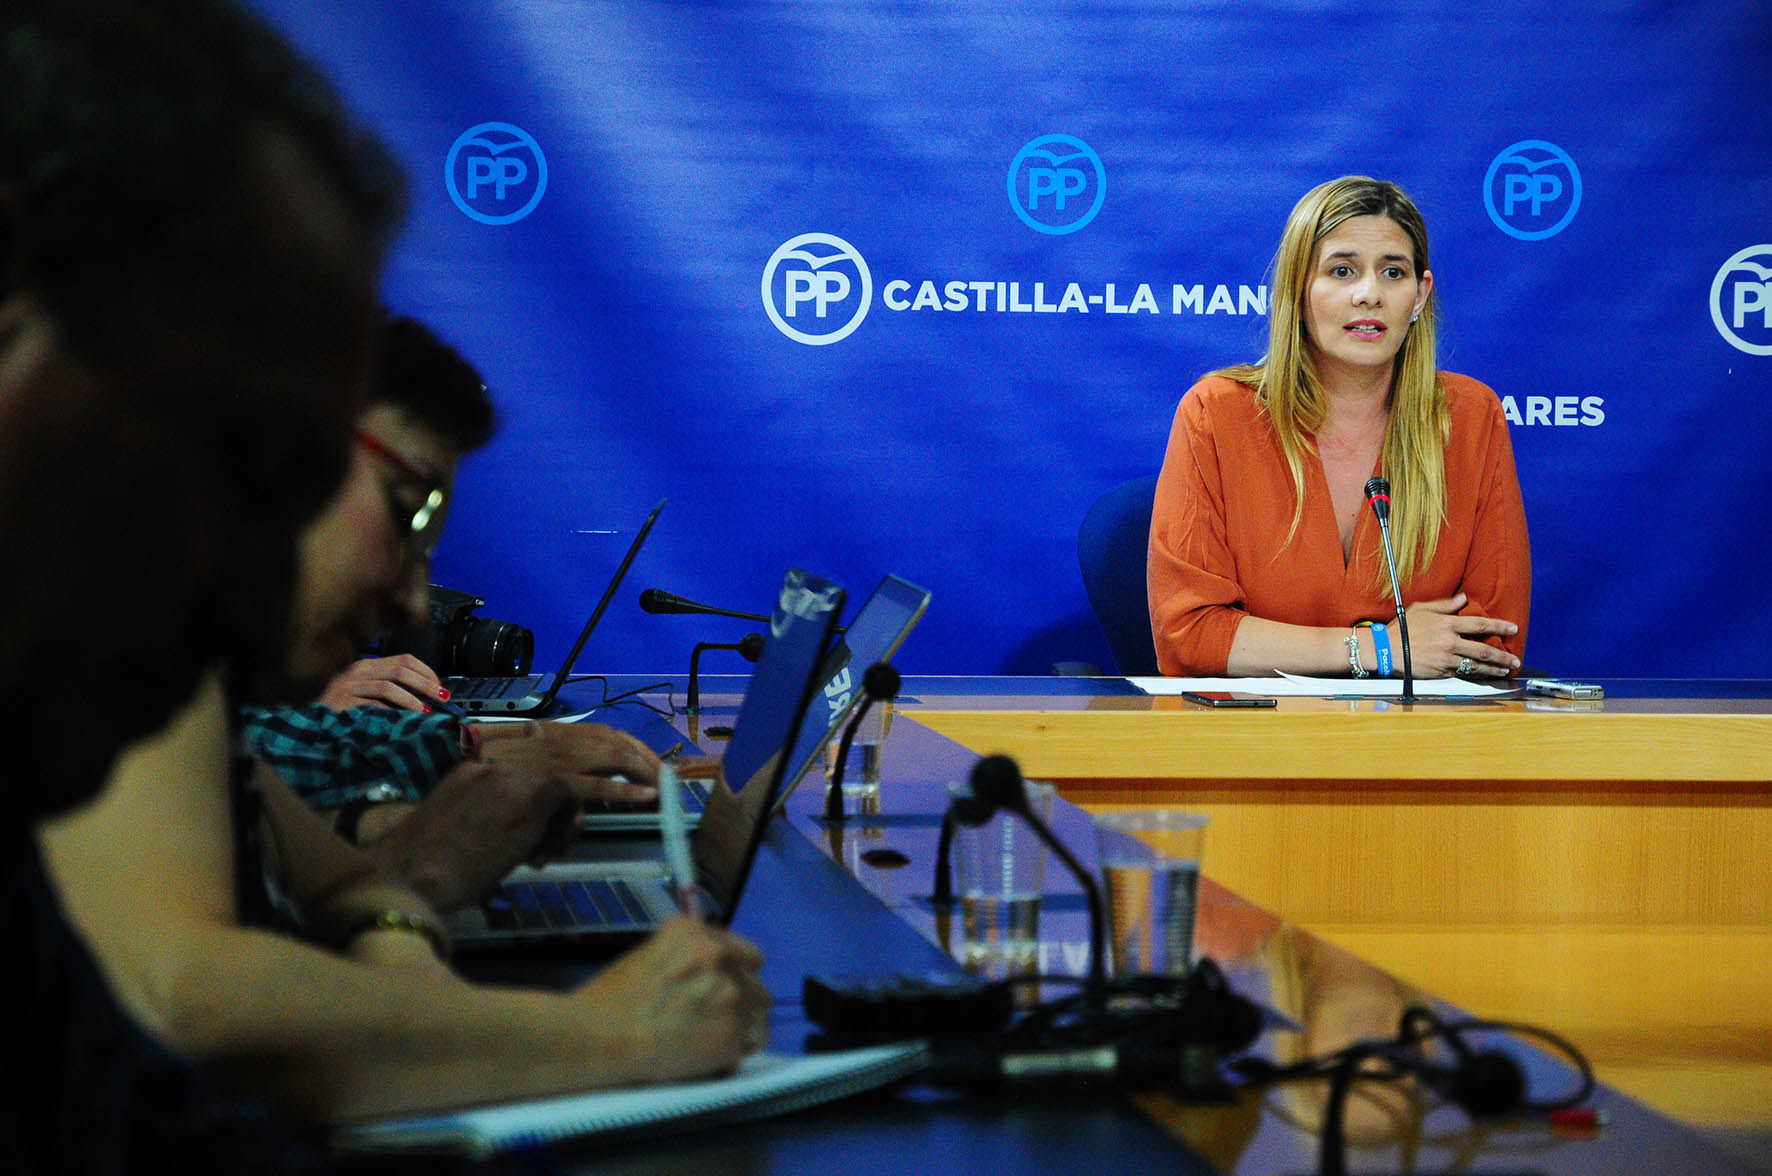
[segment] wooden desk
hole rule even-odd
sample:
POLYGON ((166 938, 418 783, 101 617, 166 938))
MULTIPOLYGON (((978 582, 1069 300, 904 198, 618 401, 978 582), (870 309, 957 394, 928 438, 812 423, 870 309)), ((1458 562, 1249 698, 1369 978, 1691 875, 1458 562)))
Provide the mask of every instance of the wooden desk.
POLYGON ((1418 705, 1283 699, 1269 712, 1210 711, 1171 697, 1006 696, 956 683, 920 690, 900 713, 981 753, 1004 750, 1086 808, 1180 804, 1212 814, 1206 873, 1255 903, 1470 1011, 1555 1025, 1589 1049, 1605 1080, 1688 1122, 1741 1135, 1743 1146, 1772 1153, 1772 698, 1609 697, 1600 707, 1550 702, 1418 705))
MULTIPOLYGON (((867 1096, 780 1119, 676 1140, 596 1152, 586 1170, 646 1173, 690 1170, 899 1172, 1211 1171, 1249 1176, 1316 1171, 1323 1083, 1246 1096, 1233 1106, 1191 1107, 1142 1096, 1135 1116, 1117 1099, 1096 1094, 973 1096, 958 1101, 917 1090, 867 1096)), ((765 981, 778 998, 776 1048, 796 1048, 806 1026, 796 999, 800 977, 810 971, 872 974, 924 967, 959 932, 927 905, 947 781, 965 778, 977 754, 917 721, 899 720, 888 735, 882 818, 826 827, 817 775, 788 802, 788 822, 773 822, 737 924, 766 951, 765 981)), ((1474 1130, 1459 1110, 1408 1103, 1379 1118, 1355 1112, 1349 1170, 1366 1173, 1458 1170, 1558 1173, 1665 1172, 1747 1173, 1753 1170, 1685 1127, 1613 1089, 1595 1096, 1614 1124, 1597 1139, 1563 1140, 1537 1122, 1474 1130)), ((1266 1034, 1259 1050, 1280 1059, 1327 1051, 1358 1037, 1391 1036, 1403 1002, 1426 994, 1336 944, 1280 919, 1215 883, 1211 856, 1201 894, 1197 946, 1223 963, 1237 988, 1295 1021, 1299 1029, 1266 1034)), ((1087 963, 1087 917, 1071 880, 1054 867, 1040 921, 1041 970, 1081 973, 1087 963)), ((1094 855, 1085 813, 1061 803, 1054 817, 1058 833, 1088 864, 1094 855)), ((1564 1088, 1571 1075, 1545 1055, 1527 1054, 1532 1090, 1539 1096, 1564 1088)), ((912 679, 907 715, 940 705, 924 680, 912 679)), ((678 731, 699 742, 701 722, 730 722, 725 712, 679 721, 678 731)), ((1559 1010, 1533 1008, 1523 1020, 1569 1029, 1559 1010)), ((704 685, 710 708, 729 710, 735 698, 704 685)), ((677 739, 667 730, 655 747, 677 739)))

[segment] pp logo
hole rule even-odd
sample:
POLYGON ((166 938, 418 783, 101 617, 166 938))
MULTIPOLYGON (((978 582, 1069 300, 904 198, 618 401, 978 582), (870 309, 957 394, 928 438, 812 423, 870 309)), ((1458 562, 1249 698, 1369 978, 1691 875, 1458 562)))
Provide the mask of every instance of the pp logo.
POLYGON ((519 220, 533 212, 546 190, 548 174, 545 156, 536 140, 520 128, 508 123, 488 122, 471 127, 457 138, 445 159, 446 186, 456 206, 469 217, 486 224, 503 225, 519 220))
POLYGON ((1710 306, 1713 322, 1721 334, 1734 347, 1749 354, 1772 355, 1772 244, 1759 244, 1741 250, 1726 261, 1716 274, 1711 287, 1710 306))
POLYGON ((871 305, 873 289, 871 274, 862 256, 844 239, 825 233, 805 233, 788 240, 775 250, 764 270, 761 285, 762 298, 769 318, 785 336, 807 345, 832 344, 850 335, 865 317, 871 305))
POLYGON ((1523 140, 1506 148, 1492 160, 1484 180, 1484 198, 1489 216, 1498 228, 1519 240, 1534 241, 1554 236, 1568 226, 1579 208, 1582 194, 1581 176, 1573 159, 1557 145, 1541 140, 1523 140))
POLYGON ((1090 223, 1101 209, 1106 194, 1106 176, 1099 156, 1083 141, 1067 134, 1049 134, 1031 140, 1016 153, 1008 171, 1007 186, 1010 203, 1023 223, 1041 233, 1059 235, 1075 232, 1090 223))

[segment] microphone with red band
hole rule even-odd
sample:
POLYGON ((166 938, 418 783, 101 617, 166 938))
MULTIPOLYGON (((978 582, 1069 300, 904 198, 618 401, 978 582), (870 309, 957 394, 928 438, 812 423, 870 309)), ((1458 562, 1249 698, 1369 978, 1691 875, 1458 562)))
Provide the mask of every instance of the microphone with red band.
POLYGON ((1380 526, 1382 546, 1386 561, 1395 602, 1398 634, 1403 662, 1403 679, 1401 702, 1411 705, 1415 700, 1412 662, 1404 601, 1401 592, 1390 532, 1390 485, 1384 477, 1373 477, 1365 485, 1365 494, 1380 526))

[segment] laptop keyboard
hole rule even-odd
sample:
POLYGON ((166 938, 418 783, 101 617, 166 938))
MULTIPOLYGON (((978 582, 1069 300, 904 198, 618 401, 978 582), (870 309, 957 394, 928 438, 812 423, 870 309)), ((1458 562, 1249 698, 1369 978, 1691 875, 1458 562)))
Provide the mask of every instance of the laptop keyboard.
POLYGON ((453 696, 481 699, 521 698, 529 694, 538 681, 532 676, 518 677, 478 677, 452 678, 450 688, 453 696))
POLYGON ((651 922, 629 883, 616 879, 579 882, 524 882, 504 884, 481 904, 489 925, 495 929, 537 931, 570 929, 584 927, 645 927, 651 922))

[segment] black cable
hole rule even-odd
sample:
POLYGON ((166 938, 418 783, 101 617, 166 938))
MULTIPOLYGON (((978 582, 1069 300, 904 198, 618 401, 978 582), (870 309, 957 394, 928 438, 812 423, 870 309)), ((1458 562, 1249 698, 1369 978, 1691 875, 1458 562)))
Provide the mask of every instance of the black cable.
POLYGON ((588 708, 592 711, 615 705, 639 705, 666 719, 675 718, 680 712, 674 701, 675 686, 671 681, 661 681, 634 688, 612 696, 608 694, 608 678, 604 675, 596 674, 570 676, 563 685, 574 685, 594 681, 601 683, 603 687, 602 697, 588 708), (662 708, 637 696, 663 688, 667 698, 666 706, 662 708))
POLYGON ((1597 1086, 1590 1062, 1571 1042, 1548 1030, 1520 1023, 1477 1020, 1449 1022, 1423 1005, 1404 1009, 1395 1039, 1359 1041, 1339 1051, 1279 1067, 1261 1058, 1243 1058, 1230 1063, 1230 1072, 1253 1086, 1328 1077, 1331 1083, 1325 1105, 1320 1154, 1321 1176, 1343 1176, 1346 1170, 1344 1121, 1346 1101, 1355 1080, 1394 1081, 1412 1075, 1478 1120, 1525 1113, 1546 1114, 1578 1105, 1590 1098, 1597 1086), (1567 1057, 1580 1076, 1575 1091, 1552 1099, 1525 1099, 1524 1076, 1517 1062, 1497 1050, 1473 1050, 1465 1034, 1493 1032, 1537 1039, 1567 1057), (1435 1040, 1445 1045, 1457 1063, 1450 1068, 1426 1055, 1423 1047, 1435 1040))
POLYGON ((640 705, 666 718, 675 718, 680 712, 674 701, 674 685, 668 681, 661 681, 644 686, 639 687, 605 698, 601 705, 606 706, 629 704, 640 705), (651 703, 639 696, 649 692, 657 691, 662 688, 666 692, 666 705, 662 708, 651 703))
POLYGON ((1598 1084, 1590 1063, 1574 1044, 1550 1030, 1522 1023, 1480 1020, 1471 1020, 1449 1023, 1424 1006, 1412 1006, 1404 1011, 1399 1040, 1409 1044, 1436 1039, 1446 1041, 1463 1063, 1474 1058, 1462 1037, 1468 1033, 1496 1032, 1537 1039, 1552 1047, 1567 1058, 1577 1069, 1579 1079, 1576 1089, 1569 1094, 1553 1099, 1521 1100, 1518 1109, 1542 1114, 1577 1106, 1591 1097, 1598 1084), (1429 1032, 1412 1038, 1416 1021, 1426 1025, 1429 1032))

